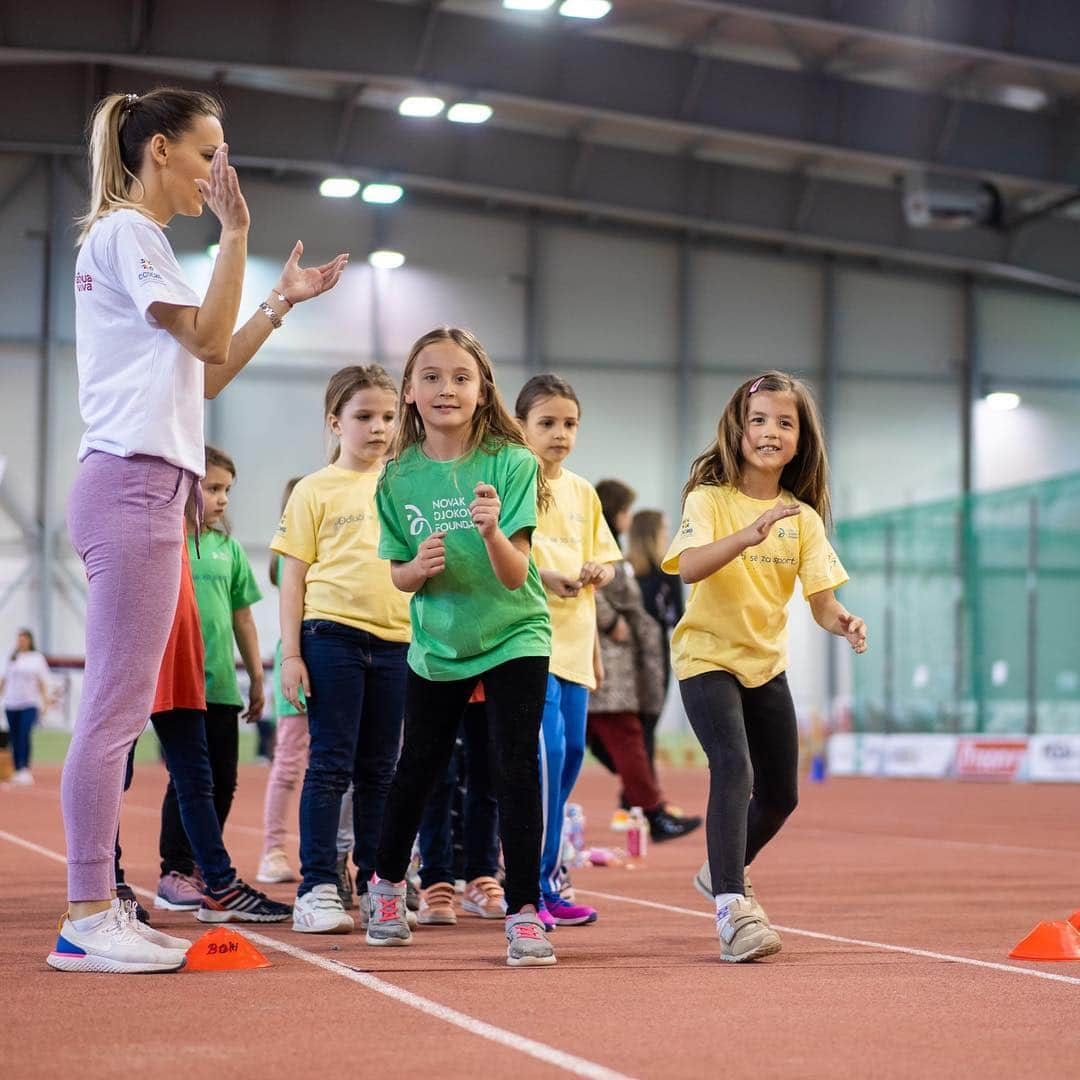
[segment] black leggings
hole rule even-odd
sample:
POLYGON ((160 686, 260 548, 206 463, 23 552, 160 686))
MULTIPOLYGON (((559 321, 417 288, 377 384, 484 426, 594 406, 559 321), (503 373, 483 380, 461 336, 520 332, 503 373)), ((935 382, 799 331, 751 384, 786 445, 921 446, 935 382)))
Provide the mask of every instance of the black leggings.
POLYGON ((714 671, 680 681, 681 696, 692 727, 707 757, 710 773, 710 789, 706 823, 709 862, 714 894, 744 893, 744 870, 797 806, 798 734, 795 711, 784 672, 762 686, 747 690, 728 672, 714 671))
POLYGON ((406 685, 403 747, 386 804, 376 859, 376 873, 383 879, 397 882, 404 878, 424 807, 437 782, 446 775, 461 719, 477 683, 483 681, 490 728, 490 773, 498 803, 500 832, 506 871, 506 900, 509 914, 516 914, 523 906, 539 904, 540 853, 543 825, 538 757, 539 733, 546 691, 549 659, 545 656, 511 659, 473 678, 443 682, 430 682, 409 669, 406 685))

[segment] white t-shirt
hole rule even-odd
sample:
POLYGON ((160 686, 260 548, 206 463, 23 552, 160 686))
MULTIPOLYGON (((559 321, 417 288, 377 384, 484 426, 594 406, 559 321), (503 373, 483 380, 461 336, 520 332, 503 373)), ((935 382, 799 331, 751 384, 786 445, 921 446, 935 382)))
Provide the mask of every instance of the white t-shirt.
POLYGON ((77 358, 80 410, 87 427, 78 452, 80 462, 94 449, 122 457, 143 454, 159 457, 200 477, 204 473, 203 405, 204 366, 169 333, 160 327, 148 310, 156 302, 198 307, 202 301, 186 281, 162 229, 139 211, 121 208, 96 221, 78 254, 75 277, 77 358))
POLYGON ((43 704, 38 680, 42 679, 48 682, 50 671, 42 654, 35 651, 20 651, 12 658, 8 657, 4 665, 2 676, 4 680, 2 707, 8 709, 41 708, 43 704))

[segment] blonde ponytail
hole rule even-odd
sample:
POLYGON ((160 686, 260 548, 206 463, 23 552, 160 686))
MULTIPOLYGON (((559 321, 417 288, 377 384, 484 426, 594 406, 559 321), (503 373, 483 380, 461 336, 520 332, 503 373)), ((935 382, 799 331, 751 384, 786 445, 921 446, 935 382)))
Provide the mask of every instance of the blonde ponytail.
POLYGON ((110 94, 97 105, 92 115, 89 133, 90 201, 87 213, 76 219, 81 229, 77 242, 81 246, 97 219, 117 209, 140 209, 142 186, 137 174, 142 165, 143 152, 147 143, 154 134, 161 133, 173 141, 182 136, 199 116, 222 117, 222 107, 215 97, 205 93, 169 87, 159 87, 142 96, 123 93, 110 94))

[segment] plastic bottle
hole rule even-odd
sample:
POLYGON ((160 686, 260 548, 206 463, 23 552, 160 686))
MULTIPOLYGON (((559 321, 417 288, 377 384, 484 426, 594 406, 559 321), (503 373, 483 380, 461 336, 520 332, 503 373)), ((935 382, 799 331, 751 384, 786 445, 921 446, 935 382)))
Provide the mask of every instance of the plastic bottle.
POLYGON ((640 861, 644 859, 647 853, 649 830, 648 822, 641 807, 632 807, 629 813, 629 822, 626 835, 626 848, 628 856, 631 861, 640 861))
POLYGON ((585 818, 581 804, 567 803, 565 811, 565 834, 570 857, 568 865, 578 867, 585 865, 585 818))

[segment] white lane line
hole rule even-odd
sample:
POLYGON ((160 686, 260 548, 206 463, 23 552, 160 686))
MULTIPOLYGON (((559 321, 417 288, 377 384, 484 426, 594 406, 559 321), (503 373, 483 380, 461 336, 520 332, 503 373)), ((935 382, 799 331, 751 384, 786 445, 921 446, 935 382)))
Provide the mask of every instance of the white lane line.
MULTIPOLYGON (((1031 977, 1080 986, 1080 977, 1069 976, 1006 964, 984 961, 973 958, 866 940, 852 938, 773 924, 777 930, 788 934, 884 951, 893 952, 1031 977)), ((669 912, 713 920, 715 916, 711 913, 646 900, 575 887, 575 894, 631 904, 669 912)))
POLYGON ((1069 849, 1000 844, 989 842, 934 838, 901 834, 865 832, 854 830, 845 830, 806 826, 793 826, 789 831, 793 834, 814 835, 826 838, 852 838, 895 841, 907 843, 995 852, 1001 854, 1038 855, 1060 858, 1076 858, 1080 853, 1069 849))
MULTIPOLYGON (((634 1080, 627 1075, 519 1034, 493 1025, 406 990, 372 975, 324 958, 302 949, 232 924, 229 929, 235 929, 260 946, 278 951, 356 983, 433 1018, 450 1024, 477 1036, 589 1080, 634 1080)), ((0 829, 0 838, 66 866, 66 856, 0 829)), ((132 886, 134 892, 151 900, 155 894, 144 888, 132 886)))
POLYGON ((246 937, 258 945, 279 951, 352 981, 434 1018, 456 1026, 472 1034, 525 1054, 578 1076, 599 1080, 631 1080, 626 1075, 518 1034, 494 1026, 387 982, 375 976, 329 960, 286 943, 243 928, 236 928, 246 937))

